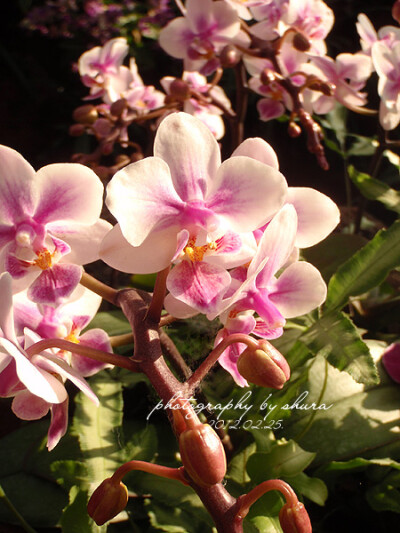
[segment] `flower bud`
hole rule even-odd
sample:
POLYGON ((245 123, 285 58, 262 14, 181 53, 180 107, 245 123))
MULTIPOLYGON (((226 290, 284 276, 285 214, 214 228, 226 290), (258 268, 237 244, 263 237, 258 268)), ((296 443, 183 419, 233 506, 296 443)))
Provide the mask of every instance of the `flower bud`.
POLYGON ((392 16, 400 25, 400 0, 397 0, 394 4, 392 8, 392 16))
POLYGON ((195 483, 201 486, 211 486, 222 481, 226 472, 226 458, 224 449, 220 439, 213 429, 208 424, 200 424, 192 429, 188 429, 182 432, 179 437, 179 446, 182 462, 186 471, 195 483))
POLYGON ((312 528, 309 516, 303 504, 299 502, 291 505, 287 503, 282 507, 279 514, 279 518, 280 524, 284 533, 312 533, 312 528))
POLYGON ((118 100, 117 100, 111 104, 110 109, 110 111, 113 116, 120 117, 125 109, 127 108, 127 103, 126 99, 122 98, 118 100))
POLYGON ((263 85, 267 85, 267 86, 274 82, 277 78, 276 73, 272 70, 268 68, 266 68, 261 72, 260 77, 260 79, 263 85))
POLYGON ((240 356, 237 363, 237 367, 240 374, 249 382, 260 386, 269 387, 277 389, 281 389, 290 377, 290 368, 286 360, 280 352, 267 341, 263 340, 259 342, 259 348, 256 349, 248 347, 240 356))
POLYGON ((86 130, 85 126, 83 124, 77 123, 78 124, 74 124, 69 127, 69 133, 71 136, 78 137, 84 134, 86 130))
POLYGON ((184 101, 190 98, 191 94, 191 90, 188 84, 183 80, 177 78, 171 82, 170 89, 169 87, 170 95, 176 101, 184 101))
POLYGON ((84 124, 91 124, 95 122, 98 117, 98 113, 96 108, 92 105, 88 104, 76 108, 73 112, 73 119, 77 122, 84 124))
POLYGON ((311 45, 309 40, 303 33, 299 32, 298 32, 294 35, 293 40, 293 45, 295 49, 302 52, 306 52, 310 49, 311 45))
POLYGON ((122 482, 114 480, 113 478, 106 478, 93 493, 87 505, 87 510, 90 517, 100 526, 120 513, 126 507, 128 500, 128 494, 127 487, 122 482))
POLYGON ((223 68, 232 68, 236 66, 239 62, 241 58, 241 54, 236 47, 230 44, 225 46, 222 50, 219 56, 220 63, 223 68))

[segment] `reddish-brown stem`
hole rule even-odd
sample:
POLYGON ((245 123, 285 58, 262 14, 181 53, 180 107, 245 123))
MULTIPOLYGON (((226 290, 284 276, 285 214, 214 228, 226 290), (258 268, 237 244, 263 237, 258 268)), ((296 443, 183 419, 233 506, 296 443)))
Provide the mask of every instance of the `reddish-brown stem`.
POLYGON ((250 491, 249 493, 238 498, 238 506, 239 508, 236 517, 238 521, 242 521, 244 517, 248 514, 250 507, 262 496, 267 492, 274 490, 279 491, 285 498, 286 502, 291 506, 297 505, 298 500, 296 495, 292 488, 288 484, 281 480, 275 479, 271 480, 268 480, 262 483, 250 491))
POLYGON ((118 291, 115 289, 101 282, 87 273, 85 271, 82 275, 80 282, 83 286, 89 289, 99 295, 105 300, 117 306, 117 297, 118 291))
POLYGON ((133 372, 138 372, 138 366, 129 358, 112 353, 106 352, 62 339, 52 338, 54 339, 44 339, 32 345, 25 350, 29 357, 40 353, 45 350, 53 348, 57 348, 60 350, 72 352, 99 361, 124 368, 125 368, 133 372))
POLYGON ((132 471, 142 471, 153 474, 158 476, 176 480, 186 485, 189 485, 188 479, 185 476, 183 467, 177 468, 173 468, 162 466, 156 464, 138 460, 133 460, 124 464, 116 470, 116 472, 112 475, 112 479, 118 482, 122 481, 122 478, 128 473, 132 471))
POLYGON ((166 290, 166 283, 168 275, 170 270, 170 266, 161 271, 157 273, 155 285, 152 298, 150 305, 148 309, 147 316, 152 322, 159 323, 161 315, 163 309, 164 301, 166 290))
MULTIPOLYGON (((146 318, 147 310, 147 305, 138 291, 131 289, 120 291, 117 300, 130 323, 134 334, 134 343, 135 347, 133 360, 137 362, 140 370, 147 375, 163 403, 165 406, 174 397, 180 397, 187 398, 187 387, 176 379, 166 364, 162 355, 158 328, 158 324, 151 321, 149 317, 146 318)), ((236 499, 230 495, 220 483, 207 487, 200 487, 190 481, 191 486, 197 493, 214 521, 219 533, 243 533, 242 525, 234 522, 238 509, 236 499)))
POLYGON ((245 334, 237 333, 230 335, 221 341, 207 357, 203 362, 196 370, 188 380, 186 384, 188 394, 192 393, 199 385, 200 383, 214 365, 225 349, 230 345, 236 343, 242 343, 247 345, 248 347, 256 349, 258 348, 258 342, 253 338, 245 334))

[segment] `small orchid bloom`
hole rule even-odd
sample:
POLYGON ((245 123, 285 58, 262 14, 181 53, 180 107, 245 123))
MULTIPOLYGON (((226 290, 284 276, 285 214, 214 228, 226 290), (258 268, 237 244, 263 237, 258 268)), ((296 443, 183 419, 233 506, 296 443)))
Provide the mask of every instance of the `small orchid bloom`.
POLYGON ((135 59, 131 57, 130 61, 130 65, 129 69, 131 74, 131 80, 126 91, 121 93, 121 96, 126 99, 129 108, 135 110, 138 114, 142 114, 162 106, 164 102, 165 95, 160 91, 156 90, 153 86, 146 86, 143 81, 139 73, 135 59))
MULTIPOLYGON (((264 232, 255 255, 248 267, 240 267, 232 272, 232 283, 228 297, 223 300, 218 313, 225 313, 225 327, 218 335, 217 342, 229 334, 238 332, 255 334, 266 339, 273 339, 282 335, 286 319, 305 314, 321 304, 326 298, 326 286, 318 270, 310 264, 302 261, 289 262, 295 241, 297 226, 297 218, 295 208, 287 203, 272 220, 264 232), (261 318, 255 319, 249 312, 255 311, 261 318), (277 273, 284 268, 283 272, 277 278, 277 273)), ((245 385, 235 366, 238 357, 245 347, 238 345, 222 353, 222 366, 229 371, 239 385, 245 385)), ((213 319, 213 315, 207 317, 213 319)))
MULTIPOLYGON (((231 103, 222 88, 208 83, 206 77, 197 72, 191 72, 185 71, 182 76, 183 82, 187 84, 188 90, 188 96, 183 103, 183 111, 196 117, 206 124, 217 140, 221 139, 225 133, 224 123, 221 116, 223 113, 222 109, 209 101, 211 99, 216 101, 227 109, 231 111, 231 103), (193 91, 204 97, 203 99, 196 98, 193 91)), ((171 91, 171 86, 177 78, 166 76, 159 81, 168 95, 171 91)))
MULTIPOLYGON (((282 334, 286 318, 290 318, 304 314, 315 308, 324 301, 326 294, 326 287, 318 270, 310 264, 303 261, 289 262, 294 247, 297 229, 297 216, 293 205, 287 204, 275 216, 265 230, 255 255, 248 267, 240 267, 231 273, 233 280, 230 292, 233 293, 223 300, 219 310, 219 314, 228 309, 238 311, 255 310, 265 324, 265 330, 258 326, 258 335, 267 338, 276 338, 282 334), (284 267, 283 273, 277 278, 276 274, 284 267)), ((210 319, 215 317, 210 315, 210 319)))
POLYGON ((251 33, 264 40, 274 40, 285 32, 285 26, 282 21, 283 18, 288 8, 288 4, 289 0, 265 0, 262 2, 252 2, 253 5, 249 6, 251 12, 254 18, 259 22, 251 26, 250 29, 251 33))
MULTIPOLYGON (((331 108, 333 108, 336 100, 343 105, 351 108, 366 105, 367 94, 360 91, 365 85, 372 72, 372 63, 369 57, 360 53, 354 54, 342 53, 337 56, 335 60, 329 57, 315 56, 311 58, 312 63, 319 69, 322 74, 320 77, 330 82, 334 87, 332 97, 321 95, 319 98, 325 101, 330 100, 331 104, 331 108)), ((324 112, 331 110, 324 107, 324 112)))
POLYGON ((293 27, 300 31, 309 39, 311 46, 311 50, 317 54, 324 55, 326 51, 326 46, 324 40, 332 28, 334 21, 334 12, 321 0, 289 0, 287 10, 283 17, 283 21, 289 27, 293 27))
POLYGON ((363 53, 371 56, 371 50, 373 45, 378 42, 381 42, 386 44, 390 49, 395 42, 400 40, 400 28, 393 26, 385 26, 380 28, 377 33, 369 18, 364 14, 362 13, 358 15, 356 26, 360 38, 360 42, 363 53))
MULTIPOLYGON (((199 120, 185 113, 174 113, 163 120, 156 134, 154 149, 155 156, 129 165, 115 175, 108 186, 106 204, 120 223, 104 238, 101 255, 105 261, 118 269, 138 273, 150 273, 166 268, 173 260, 183 260, 180 268, 185 269, 188 278, 182 282, 186 287, 194 272, 207 276, 213 276, 219 289, 216 293, 220 298, 224 289, 229 283, 229 275, 225 269, 233 266, 231 258, 238 264, 243 260, 241 235, 250 232, 271 219, 273 215, 281 206, 287 190, 286 180, 278 171, 250 158, 242 156, 221 163, 218 144, 208 128, 199 120), (220 257, 213 263, 202 259, 216 255, 220 257), (127 241, 133 248, 127 250, 127 241), (226 262, 224 256, 230 256, 226 262)), ((173 269, 167 283, 174 294, 182 294, 183 288, 179 284, 173 269)))
POLYGON ((54 164, 46 166, 36 172, 19 153, 5 146, 0 146, 0 263, 1 269, 9 272, 14 280, 14 291, 22 290, 30 285, 28 296, 37 302, 57 305, 69 296, 79 282, 82 271, 80 266, 98 259, 98 244, 111 226, 108 222, 99 219, 102 206, 103 185, 93 171, 81 164, 54 164))
POLYGON ((69 366, 63 359, 55 355, 49 350, 29 357, 25 350, 41 338, 26 328, 24 332, 25 338, 23 349, 17 339, 14 327, 13 308, 11 285, 11 276, 7 273, 3 273, 0 277, 0 290, 2 297, 0 308, 0 327, 2 335, 0 337, 0 397, 14 397, 12 408, 15 414, 20 418, 27 420, 42 418, 51 408, 52 412, 52 420, 49 432, 48 449, 53 448, 66 429, 66 408, 68 400, 68 395, 62 380, 69 379, 98 405, 98 399, 80 374, 69 366))
MULTIPOLYGON (((14 296, 14 316, 16 331, 19 336, 27 328, 36 333, 42 338, 57 338, 67 340, 77 344, 94 348, 106 352, 112 352, 109 338, 105 331, 97 328, 89 330, 82 334, 80 333, 90 322, 97 312, 101 303, 101 297, 79 285, 72 294, 67 303, 63 304, 56 308, 44 305, 38 306, 27 298, 26 291, 21 292, 14 296)), ((109 365, 73 352, 66 352, 60 351, 56 354, 67 361, 69 365, 83 376, 88 377, 109 366, 109 365)))
POLYGON ((400 121, 400 40, 390 48, 382 42, 375 43, 372 48, 372 60, 379 77, 378 88, 378 92, 381 98, 379 114, 380 123, 385 130, 391 130, 397 127, 400 121))
POLYGON ((121 36, 110 40, 102 47, 99 46, 95 47, 81 55, 78 62, 78 67, 81 78, 84 85, 90 88, 90 94, 89 99, 94 99, 102 96, 108 104, 119 99, 119 95, 129 84, 132 80, 132 75, 128 68, 121 66, 129 50, 127 40, 121 36))
POLYGON ((215 2, 211 0, 204 0, 200 3, 196 0, 187 0, 185 17, 179 17, 170 22, 160 33, 159 41, 162 48, 172 57, 183 59, 185 70, 193 71, 202 69, 201 73, 210 74, 219 66, 217 56, 224 46, 231 43, 240 31, 240 20, 235 10, 224 1, 220 0, 215 2), (205 67, 208 72, 203 72, 205 67))

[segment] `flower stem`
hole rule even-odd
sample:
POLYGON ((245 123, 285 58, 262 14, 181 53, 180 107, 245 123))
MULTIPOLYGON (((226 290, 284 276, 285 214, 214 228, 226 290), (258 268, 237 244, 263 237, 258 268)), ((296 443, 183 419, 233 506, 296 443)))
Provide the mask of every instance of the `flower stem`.
POLYGON ((298 501, 297 497, 290 485, 283 481, 276 479, 268 480, 260 484, 249 492, 249 493, 238 498, 238 511, 235 518, 239 521, 242 521, 248 513, 251 506, 262 496, 266 493, 272 490, 278 490, 285 498, 286 502, 290 505, 295 505, 298 501))
POLYGON ((248 335, 240 333, 236 333, 230 335, 224 339, 212 350, 208 356, 192 375, 188 380, 186 384, 188 391, 193 391, 198 387, 200 383, 214 365, 225 349, 230 345, 236 343, 242 343, 247 345, 248 347, 256 349, 258 348, 258 342, 253 338, 248 335))
POLYGON ((176 480, 179 481, 185 485, 190 485, 184 474, 183 467, 177 468, 166 467, 155 464, 137 460, 133 460, 124 464, 116 470, 112 477, 115 481, 120 482, 125 475, 130 472, 135 470, 147 472, 158 476, 176 480))
POLYGON ((161 271, 157 273, 156 281, 151 302, 147 312, 147 318, 157 324, 160 322, 161 314, 163 309, 164 301, 166 290, 166 283, 168 275, 170 270, 170 266, 161 271))
POLYGON ((54 339, 44 339, 32 345, 25 350, 29 357, 38 354, 47 349, 56 348, 64 351, 68 351, 106 363, 125 368, 134 372, 138 371, 137 365, 129 358, 117 354, 106 352, 62 339, 52 338, 54 339))
POLYGON ((109 337, 110 341, 112 347, 116 347, 123 346, 128 344, 132 344, 134 342, 133 337, 133 333, 129 333, 125 334, 117 335, 109 337))

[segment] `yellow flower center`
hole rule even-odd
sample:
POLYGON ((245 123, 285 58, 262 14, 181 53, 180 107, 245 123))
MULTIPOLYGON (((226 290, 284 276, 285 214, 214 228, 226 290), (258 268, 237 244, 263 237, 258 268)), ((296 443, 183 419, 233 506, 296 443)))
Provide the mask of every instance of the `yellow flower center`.
POLYGON ((205 253, 209 250, 216 250, 218 245, 214 242, 207 243, 206 245, 200 246, 195 246, 196 239, 195 237, 191 237, 188 242, 187 246, 183 249, 184 254, 193 262, 197 262, 202 261, 205 253))
POLYGON ((45 270, 52 267, 52 260, 54 256, 54 254, 53 254, 46 249, 37 254, 37 258, 33 263, 37 266, 43 270, 45 270))

